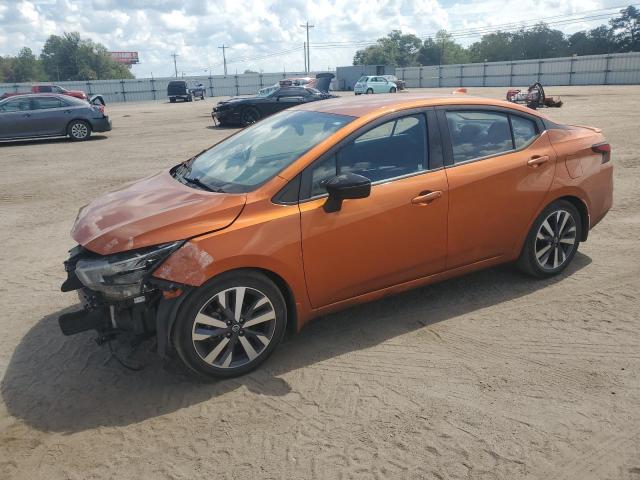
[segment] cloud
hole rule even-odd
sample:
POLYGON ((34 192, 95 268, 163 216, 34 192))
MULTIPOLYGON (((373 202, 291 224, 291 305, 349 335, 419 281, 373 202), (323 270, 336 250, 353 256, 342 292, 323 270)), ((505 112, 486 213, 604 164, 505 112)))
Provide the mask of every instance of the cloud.
MULTIPOLYGON (((354 42, 372 41, 395 29, 425 37, 442 28, 456 31, 588 11, 616 6, 617 0, 491 0, 464 2, 449 0, 290 0, 283 1, 223 0, 213 2, 206 0, 28 0, 0 1, 0 55, 16 55, 22 46, 28 46, 38 53, 49 35, 78 30, 82 36, 105 45, 109 50, 131 50, 139 52, 141 64, 133 67, 136 76, 170 76, 173 72, 173 61, 170 55, 175 51, 178 55, 178 68, 186 74, 203 74, 211 65, 216 73, 222 73, 222 53, 218 46, 226 45, 229 72, 241 72, 247 68, 266 71, 303 70, 302 44, 306 39, 305 30, 299 26, 308 20, 314 27, 310 32, 312 69, 323 69, 350 64, 358 46, 354 42), (319 45, 327 42, 341 42, 341 48, 319 45)), ((558 26, 562 30, 571 32, 606 22, 602 19, 558 26)), ((458 37, 461 43, 468 44, 477 39, 473 37, 458 37)))

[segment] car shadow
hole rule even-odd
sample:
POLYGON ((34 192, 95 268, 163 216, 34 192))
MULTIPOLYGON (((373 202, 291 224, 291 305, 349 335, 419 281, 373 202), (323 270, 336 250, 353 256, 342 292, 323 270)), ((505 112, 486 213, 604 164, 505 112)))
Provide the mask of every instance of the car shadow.
MULTIPOLYGON (((39 138, 15 140, 0 140, 0 146, 15 146, 39 144, 48 144, 71 143, 77 143, 66 137, 50 137, 48 138, 39 138)), ((88 139, 78 143, 90 142, 104 140, 110 137, 104 135, 92 134, 88 139)))
POLYGON ((102 426, 121 426, 138 422, 210 400, 242 386, 261 395, 280 396, 292 390, 282 375, 349 352, 371 347, 392 338, 465 314, 525 296, 560 281, 591 263, 589 256, 578 253, 566 271, 553 279, 537 280, 525 276, 510 266, 502 266, 407 292, 323 317, 313 322, 301 332, 286 339, 270 359, 257 370, 240 378, 221 381, 206 381, 185 372, 176 360, 161 360, 154 352, 150 341, 128 358, 121 344, 117 345, 119 354, 125 362, 145 365, 141 371, 130 371, 111 358, 107 346, 97 347, 93 340, 95 333, 89 332, 65 338, 58 329, 57 316, 78 307, 55 312, 39 320, 20 342, 10 360, 0 388, 3 399, 9 413, 40 431, 75 432, 102 426))

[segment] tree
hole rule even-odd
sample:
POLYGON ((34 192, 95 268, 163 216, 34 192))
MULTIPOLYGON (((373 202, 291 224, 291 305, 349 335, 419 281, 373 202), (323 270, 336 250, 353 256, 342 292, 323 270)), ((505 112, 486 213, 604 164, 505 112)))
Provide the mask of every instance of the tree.
POLYGON ((417 65, 417 60, 418 54, 422 45, 422 41, 416 36, 412 34, 404 34, 399 30, 393 30, 390 34, 377 40, 376 44, 357 51, 354 57, 353 65, 394 65, 398 67, 404 67, 417 65))
POLYGON ((31 49, 27 47, 23 47, 20 51, 18 56, 13 65, 13 81, 18 82, 24 82, 41 80, 44 76, 37 58, 33 53, 31 49))
POLYGON ((613 30, 604 25, 588 31, 580 31, 573 34, 568 38, 570 54, 584 55, 603 54, 619 51, 613 36, 613 30))
POLYGON ((134 78, 127 67, 116 62, 109 56, 107 48, 90 40, 83 40, 77 32, 65 33, 61 36, 51 35, 46 41, 40 56, 44 70, 50 79, 58 80, 87 80, 117 78, 134 78))
POLYGON ((430 37, 425 40, 418 55, 418 60, 421 65, 454 64, 465 63, 469 61, 469 56, 467 51, 461 45, 454 41, 452 36, 443 29, 436 33, 435 39, 430 37))
POLYGON ((469 53, 470 61, 475 62, 489 62, 507 60, 514 57, 514 43, 513 45, 514 36, 512 33, 499 31, 498 32, 487 34, 481 37, 481 41, 473 43, 469 48, 469 53))
POLYGON ((620 11, 620 17, 613 18, 610 23, 617 42, 621 51, 635 51, 640 49, 640 11, 635 7, 631 5, 620 11))

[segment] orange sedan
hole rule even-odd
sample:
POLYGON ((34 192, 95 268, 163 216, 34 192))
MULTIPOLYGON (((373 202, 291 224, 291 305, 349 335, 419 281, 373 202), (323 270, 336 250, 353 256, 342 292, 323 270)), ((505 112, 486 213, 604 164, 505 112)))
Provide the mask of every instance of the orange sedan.
POLYGON ((78 290, 85 309, 60 316, 60 328, 68 335, 95 328, 104 342, 123 331, 156 336, 160 355, 173 349, 191 370, 210 376, 229 377, 247 372, 263 362, 278 345, 286 331, 297 331, 315 316, 497 264, 514 261, 528 274, 545 278, 560 273, 571 262, 580 244, 611 207, 613 187, 609 145, 598 128, 557 124, 537 112, 508 102, 465 96, 388 95, 336 99, 302 105, 273 116, 235 134, 188 161, 99 198, 81 209, 71 232, 78 244, 65 264, 68 276, 62 291, 78 290))

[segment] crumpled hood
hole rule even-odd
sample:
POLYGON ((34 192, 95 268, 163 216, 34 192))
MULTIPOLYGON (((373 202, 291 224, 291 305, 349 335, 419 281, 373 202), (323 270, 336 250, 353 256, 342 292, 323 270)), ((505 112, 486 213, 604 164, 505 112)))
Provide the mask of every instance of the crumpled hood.
POLYGON ((182 184, 173 178, 167 170, 153 176, 131 183, 120 189, 99 197, 81 209, 73 226, 71 234, 74 240, 87 249, 103 255, 184 239, 227 227, 239 216, 246 202, 246 195, 217 193, 202 191, 182 184))

